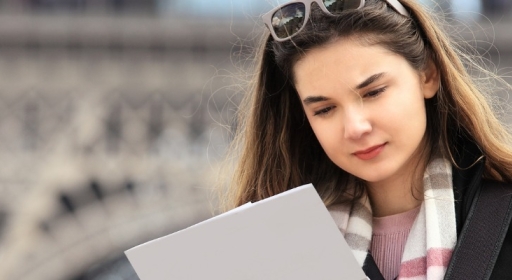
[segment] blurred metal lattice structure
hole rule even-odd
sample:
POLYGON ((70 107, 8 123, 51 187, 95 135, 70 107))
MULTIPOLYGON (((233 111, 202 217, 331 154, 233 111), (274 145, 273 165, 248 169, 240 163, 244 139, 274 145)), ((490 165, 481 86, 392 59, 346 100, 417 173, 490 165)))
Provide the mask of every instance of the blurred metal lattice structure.
POLYGON ((232 92, 225 84, 231 75, 219 69, 232 67, 230 59, 231 45, 228 39, 221 43, 209 44, 210 39, 199 32, 193 36, 180 37, 185 21, 179 28, 171 22, 161 23, 157 19, 127 17, 112 19, 106 17, 58 18, 43 16, 0 16, 0 157, 2 161, 0 171, 0 244, 0 279, 106 279, 108 275, 117 279, 137 279, 123 255, 123 251, 135 245, 175 231, 211 216, 215 201, 213 190, 218 163, 228 141, 228 132, 220 123, 226 123, 236 102, 231 99, 232 92))

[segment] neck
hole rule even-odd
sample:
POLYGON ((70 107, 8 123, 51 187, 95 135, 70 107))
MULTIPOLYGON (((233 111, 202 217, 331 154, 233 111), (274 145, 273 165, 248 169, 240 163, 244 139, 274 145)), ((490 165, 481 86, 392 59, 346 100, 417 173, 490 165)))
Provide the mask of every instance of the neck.
MULTIPOLYGON (((371 202, 374 217, 383 217, 406 212, 420 206, 423 200, 423 172, 415 172, 407 169, 406 174, 398 174, 392 178, 388 178, 387 180, 373 183, 371 182, 366 182, 368 195, 371 202)), ((415 170, 425 170, 425 164, 420 164, 415 170)))
POLYGON ((394 182, 392 186, 389 186, 374 184, 367 186, 368 193, 371 203, 374 217, 384 217, 409 211, 421 205, 423 197, 423 183, 413 184, 410 182, 394 182))

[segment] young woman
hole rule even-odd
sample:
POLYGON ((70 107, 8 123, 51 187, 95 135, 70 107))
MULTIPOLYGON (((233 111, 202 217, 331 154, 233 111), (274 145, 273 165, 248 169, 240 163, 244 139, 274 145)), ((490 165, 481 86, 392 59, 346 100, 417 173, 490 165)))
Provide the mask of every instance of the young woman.
MULTIPOLYGON (((414 0, 302 0, 288 3, 274 9, 262 17, 268 29, 257 56, 258 66, 256 79, 240 110, 241 116, 234 147, 238 161, 230 194, 233 207, 252 201, 257 201, 306 183, 313 183, 366 273, 372 279, 442 279, 454 258, 453 254, 475 196, 486 179, 510 183, 512 179, 512 160, 511 137, 496 118, 490 105, 465 68, 467 56, 458 50, 428 13, 414 0)), ((492 279, 512 279, 512 233, 508 232, 489 274, 492 279)))

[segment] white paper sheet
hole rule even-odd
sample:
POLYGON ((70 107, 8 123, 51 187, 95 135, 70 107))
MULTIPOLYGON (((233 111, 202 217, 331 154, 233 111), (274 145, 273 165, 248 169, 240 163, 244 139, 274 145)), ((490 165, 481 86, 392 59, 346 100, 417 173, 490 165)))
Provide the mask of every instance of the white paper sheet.
POLYGON ((228 212, 167 236, 140 245, 126 251, 127 256, 141 280, 217 279, 222 280, 334 280, 358 280, 367 279, 364 273, 357 263, 351 251, 313 186, 309 184, 288 191, 255 203, 247 204, 228 212))

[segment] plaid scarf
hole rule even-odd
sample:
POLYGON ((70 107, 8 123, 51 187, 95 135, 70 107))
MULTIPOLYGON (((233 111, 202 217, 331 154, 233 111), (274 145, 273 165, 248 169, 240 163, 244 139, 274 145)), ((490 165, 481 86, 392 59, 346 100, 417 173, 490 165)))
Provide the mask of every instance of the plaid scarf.
MULTIPOLYGON (((424 200, 412 227, 407 240, 402 258, 398 279, 443 279, 457 239, 453 192, 452 187, 451 164, 445 159, 437 158, 428 165, 423 178, 424 194, 424 200)), ((329 208, 330 213, 352 250, 357 260, 362 267, 369 251, 372 235, 372 212, 369 200, 366 196, 353 205, 335 205, 329 208)))

